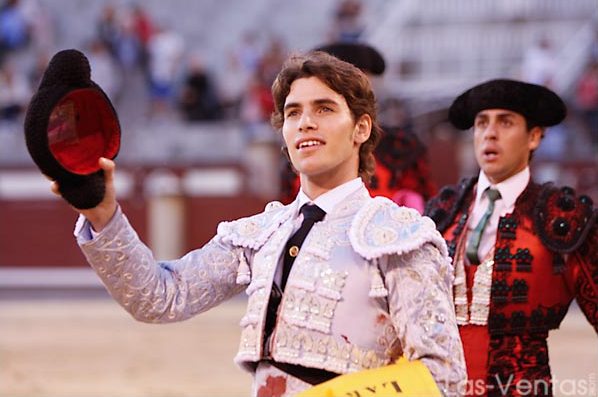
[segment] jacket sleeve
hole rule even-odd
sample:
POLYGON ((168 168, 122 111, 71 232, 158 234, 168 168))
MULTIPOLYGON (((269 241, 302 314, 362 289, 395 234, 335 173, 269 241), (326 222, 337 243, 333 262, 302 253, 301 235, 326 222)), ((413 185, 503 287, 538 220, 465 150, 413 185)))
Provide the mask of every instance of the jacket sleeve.
POLYGON ((247 286, 236 282, 241 257, 248 252, 242 248, 238 248, 229 243, 224 243, 221 236, 217 235, 201 249, 194 250, 177 260, 157 262, 149 248, 143 244, 123 213, 119 209, 107 227, 90 239, 89 223, 81 217, 75 233, 79 245, 91 267, 95 270, 111 295, 121 305, 136 319, 143 322, 158 323, 180 321, 207 310, 243 290, 247 286))
POLYGON ((576 300, 583 313, 594 328, 598 335, 598 221, 596 221, 583 245, 575 252, 569 256, 568 268, 571 269, 575 293, 576 300))
POLYGON ((427 366, 443 394, 450 396, 460 395, 466 381, 466 371, 463 350, 457 325, 452 300, 452 269, 448 260, 434 244, 427 243, 419 249, 400 255, 387 256, 388 260, 382 268, 388 293, 389 311, 398 333, 405 357, 411 360, 420 360, 427 366))

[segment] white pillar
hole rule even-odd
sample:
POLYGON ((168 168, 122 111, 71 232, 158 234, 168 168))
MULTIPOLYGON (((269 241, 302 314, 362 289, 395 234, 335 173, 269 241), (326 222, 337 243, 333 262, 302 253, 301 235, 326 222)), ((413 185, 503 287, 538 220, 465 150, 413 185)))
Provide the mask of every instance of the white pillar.
POLYGON ((185 200, 181 193, 179 176, 168 170, 156 170, 147 177, 145 183, 147 198, 147 212, 149 245, 156 259, 161 260, 174 259, 179 257, 184 253, 185 207, 185 200))

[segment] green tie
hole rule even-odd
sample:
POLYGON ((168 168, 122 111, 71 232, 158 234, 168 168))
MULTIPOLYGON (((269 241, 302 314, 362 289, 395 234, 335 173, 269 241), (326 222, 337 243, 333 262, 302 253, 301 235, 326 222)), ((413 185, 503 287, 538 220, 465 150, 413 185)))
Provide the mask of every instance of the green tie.
POLYGON ((482 234, 494 209, 495 201, 501 197, 499 190, 488 188, 485 192, 489 201, 486 211, 475 228, 470 235, 467 245, 466 254, 470 264, 479 264, 478 251, 479 246, 482 234))

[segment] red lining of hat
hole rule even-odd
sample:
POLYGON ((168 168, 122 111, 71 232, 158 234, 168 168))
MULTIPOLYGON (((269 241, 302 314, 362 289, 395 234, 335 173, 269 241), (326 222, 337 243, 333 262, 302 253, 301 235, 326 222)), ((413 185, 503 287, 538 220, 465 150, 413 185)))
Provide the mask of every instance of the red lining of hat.
POLYGON ((86 175, 99 171, 98 161, 100 157, 113 158, 118 154, 120 139, 120 127, 116 116, 108 101, 98 90, 91 88, 84 88, 71 91, 61 99, 53 109, 49 119, 47 129, 49 149, 57 161, 67 170, 75 174, 86 175))

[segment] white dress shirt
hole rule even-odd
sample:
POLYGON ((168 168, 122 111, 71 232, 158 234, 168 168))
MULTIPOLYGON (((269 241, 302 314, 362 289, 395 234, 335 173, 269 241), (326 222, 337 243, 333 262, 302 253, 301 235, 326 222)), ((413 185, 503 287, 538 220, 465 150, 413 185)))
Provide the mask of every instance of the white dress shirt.
MULTIPOLYGON (((294 215, 295 219, 294 229, 293 233, 299 229, 304 217, 299 212, 302 206, 307 203, 314 204, 321 208, 324 212, 329 213, 340 203, 363 186, 363 182, 361 178, 357 177, 334 188, 319 196, 313 201, 300 189, 297 198, 297 204, 296 211, 294 215)), ((274 280, 275 279, 278 285, 280 285, 282 276, 282 272, 283 254, 279 260, 279 261, 274 280)))
POLYGON ((484 172, 480 171, 474 204, 468 223, 468 234, 472 231, 479 222, 487 208, 489 201, 485 192, 487 188, 497 189, 500 193, 501 197, 496 200, 494 210, 482 234, 478 252, 478 256, 482 261, 495 245, 499 218, 513 212, 517 198, 520 196, 530 181, 530 171, 528 166, 525 169, 505 180, 495 185, 491 184, 484 172))
POLYGON ((312 201, 301 189, 298 194, 298 211, 304 204, 308 203, 315 204, 327 213, 330 213, 334 208, 337 205, 347 198, 351 194, 359 189, 364 184, 361 178, 357 177, 336 187, 321 195, 312 201))

